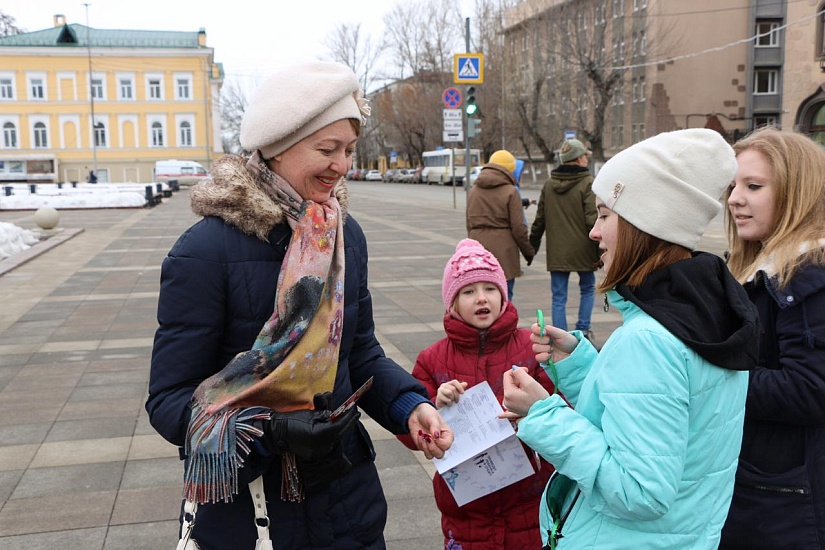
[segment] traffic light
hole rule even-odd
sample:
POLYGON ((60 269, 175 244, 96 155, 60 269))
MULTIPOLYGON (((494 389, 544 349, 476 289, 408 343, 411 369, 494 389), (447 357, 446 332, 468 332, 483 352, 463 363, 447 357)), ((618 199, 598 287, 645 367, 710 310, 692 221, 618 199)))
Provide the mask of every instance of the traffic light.
POLYGON ((476 90, 475 86, 469 86, 466 91, 465 111, 468 117, 472 117, 477 111, 478 107, 475 102, 477 101, 475 96, 476 90))
POLYGON ((481 128, 479 128, 481 121, 477 119, 473 118, 468 118, 468 126, 467 133, 469 138, 474 137, 481 133, 481 128))

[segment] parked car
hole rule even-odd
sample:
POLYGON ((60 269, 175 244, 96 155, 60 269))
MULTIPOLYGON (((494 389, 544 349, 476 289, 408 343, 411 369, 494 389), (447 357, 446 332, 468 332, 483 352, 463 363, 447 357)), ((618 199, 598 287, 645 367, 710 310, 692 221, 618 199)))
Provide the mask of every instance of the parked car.
POLYGON ((384 173, 383 177, 383 181, 388 182, 392 182, 395 175, 398 171, 399 170, 393 169, 389 169, 384 173))
POLYGON ((393 181, 395 182, 402 183, 407 181, 407 177, 408 169, 399 169, 401 170, 397 170, 394 176, 393 181))
POLYGON ((380 171, 375 169, 373 169, 366 172, 366 174, 363 179, 367 181, 383 181, 383 177, 380 171))
POLYGON ((423 182, 422 176, 423 170, 423 168, 419 166, 420 167, 418 167, 414 169, 411 177, 410 182, 418 184, 423 182))

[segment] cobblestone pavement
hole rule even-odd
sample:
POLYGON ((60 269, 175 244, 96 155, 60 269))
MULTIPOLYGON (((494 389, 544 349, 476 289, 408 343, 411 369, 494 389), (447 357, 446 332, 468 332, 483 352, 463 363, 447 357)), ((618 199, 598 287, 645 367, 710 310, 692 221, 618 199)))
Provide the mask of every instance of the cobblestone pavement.
MULTIPOLYGON (((175 544, 182 468, 176 450, 153 431, 144 412, 161 261, 180 233, 197 219, 190 211, 186 188, 156 208, 61 211, 60 232, 28 252, 0 262, 0 549, 133 550, 171 548, 175 544)), ((370 284, 374 299, 377 333, 388 354, 409 371, 419 350, 443 336, 440 282, 444 265, 465 233, 463 188, 352 182, 350 211, 364 227, 370 246, 370 284)), ((434 549, 443 547, 430 482, 434 467, 419 454, 408 450, 374 422, 365 420, 376 441, 377 463, 389 504, 389 519, 385 534, 390 550, 434 549)), ((514 303, 519 309, 523 327, 532 324, 536 308, 551 309, 543 246, 534 262, 516 282, 514 303)), ((597 343, 602 343, 619 322, 618 313, 602 311, 598 298, 592 321, 597 343)), ((725 244, 720 220, 716 220, 702 244, 705 249, 721 254, 725 244)), ((0 220, 30 229, 35 228, 33 212, 0 211, 0 220)), ((576 276, 572 276, 568 318, 575 319, 578 301, 576 276)), ((525 189, 525 196, 538 198, 538 189, 525 189)))

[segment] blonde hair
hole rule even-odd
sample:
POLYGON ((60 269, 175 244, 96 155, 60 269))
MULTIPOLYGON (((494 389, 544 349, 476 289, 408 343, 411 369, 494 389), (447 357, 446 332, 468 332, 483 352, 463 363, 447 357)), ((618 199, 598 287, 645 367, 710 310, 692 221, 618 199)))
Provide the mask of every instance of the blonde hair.
MULTIPOLYGON (((726 208, 726 230, 730 247, 729 267, 734 276, 742 283, 753 277, 760 266, 772 265, 780 286, 784 286, 803 263, 825 265, 825 248, 817 242, 825 236, 825 149, 803 134, 773 127, 765 127, 755 131, 733 145, 736 155, 749 149, 761 153, 771 168, 772 180, 775 190, 775 218, 772 222, 771 234, 762 241, 745 241, 739 238, 730 210, 726 208)), ((730 187, 725 194, 725 200, 729 198, 732 191, 730 187)))

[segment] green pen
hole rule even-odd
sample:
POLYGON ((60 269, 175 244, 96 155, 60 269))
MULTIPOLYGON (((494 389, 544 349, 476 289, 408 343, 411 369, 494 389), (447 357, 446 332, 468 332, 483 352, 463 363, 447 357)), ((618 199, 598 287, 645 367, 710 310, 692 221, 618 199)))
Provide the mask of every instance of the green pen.
MULTIPOLYGON (((554 393, 558 393, 558 376, 555 364, 552 358, 552 350, 546 363, 541 363, 541 366, 546 370, 549 368, 551 372, 550 376, 554 386, 554 393)), ((540 327, 540 337, 544 337, 546 335, 543 311, 541 309, 537 309, 537 322, 540 327)))

